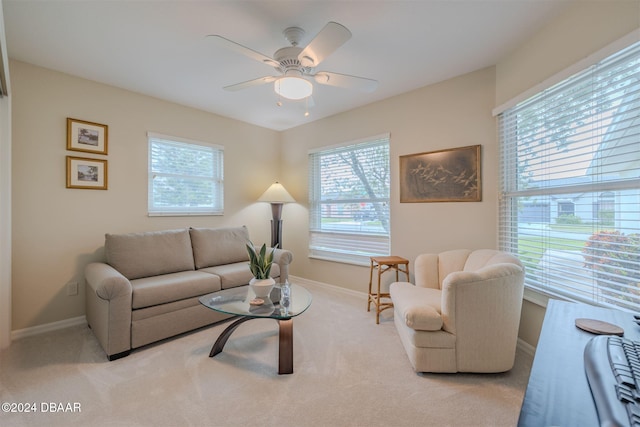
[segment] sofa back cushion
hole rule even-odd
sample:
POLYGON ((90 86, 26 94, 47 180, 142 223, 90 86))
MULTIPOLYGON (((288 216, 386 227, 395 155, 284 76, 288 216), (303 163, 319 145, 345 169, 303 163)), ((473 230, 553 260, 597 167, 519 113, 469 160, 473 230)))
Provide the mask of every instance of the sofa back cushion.
POLYGON ((227 228, 191 228, 190 231, 193 250, 193 255, 197 269, 245 261, 249 260, 246 246, 249 242, 249 234, 245 225, 241 227, 227 228))
POLYGON ((105 251, 107 263, 113 267, 130 280, 145 277, 190 270, 194 270, 194 262, 190 237, 188 229, 121 234, 105 234, 105 251))
POLYGON ((518 258, 508 253, 492 249, 480 249, 474 250, 460 249, 442 252, 438 254, 420 254, 416 259, 414 264, 415 270, 415 286, 442 289, 443 281, 452 273, 464 271, 469 272, 477 271, 487 266, 496 264, 511 263, 523 267, 518 258))
POLYGON ((506 263, 512 263, 522 267, 522 265, 518 258, 508 253, 502 251, 490 249, 480 249, 472 252, 468 257, 464 266, 464 271, 476 271, 490 265, 506 263))
POLYGON ((448 275, 454 272, 463 270, 464 266, 472 251, 467 249, 457 249, 438 253, 438 273, 439 287, 441 290, 444 281, 448 275))

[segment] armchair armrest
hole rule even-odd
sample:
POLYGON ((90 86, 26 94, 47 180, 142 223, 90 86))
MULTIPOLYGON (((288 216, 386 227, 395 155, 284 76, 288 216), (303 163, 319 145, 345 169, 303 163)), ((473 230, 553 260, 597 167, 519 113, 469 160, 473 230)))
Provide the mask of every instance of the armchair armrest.
POLYGON ((474 334, 476 330, 485 330, 489 328, 503 329, 519 325, 519 318, 524 286, 524 271, 519 265, 507 263, 489 265, 476 271, 458 271, 450 274, 443 280, 442 299, 442 305, 443 329, 459 336, 463 334, 474 334))
POLYGON ((85 269, 86 291, 86 313, 87 321, 101 345, 111 360, 128 353, 131 348, 131 333, 132 287, 130 281, 115 269, 107 264, 98 262, 87 264, 85 269))

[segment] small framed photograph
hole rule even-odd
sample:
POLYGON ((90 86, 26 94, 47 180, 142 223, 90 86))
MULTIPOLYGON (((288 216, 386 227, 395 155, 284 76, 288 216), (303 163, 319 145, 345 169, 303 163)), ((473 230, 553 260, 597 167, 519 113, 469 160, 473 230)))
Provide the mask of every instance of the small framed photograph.
POLYGON ((108 144, 108 126, 106 125, 79 120, 71 118, 67 118, 67 150, 75 151, 88 152, 99 154, 107 154, 108 144))
POLYGON ((482 202, 481 187, 481 145, 471 146, 400 156, 400 203, 435 202, 482 202))
POLYGON ((75 157, 71 156, 66 156, 67 172, 66 187, 78 189, 90 189, 107 190, 107 160, 75 157))

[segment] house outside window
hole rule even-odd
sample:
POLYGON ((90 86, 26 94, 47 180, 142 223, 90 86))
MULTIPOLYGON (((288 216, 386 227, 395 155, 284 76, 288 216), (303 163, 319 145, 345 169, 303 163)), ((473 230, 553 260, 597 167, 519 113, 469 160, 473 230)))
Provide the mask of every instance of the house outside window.
POLYGON ((558 217, 567 216, 574 216, 575 212, 575 206, 574 202, 570 201, 559 201, 558 204, 558 217))
POLYGON ((223 158, 224 150, 222 146, 152 133, 148 133, 148 212, 149 216, 212 215, 222 215, 224 210, 223 165, 223 158))
POLYGON ((498 116, 501 158, 501 180, 499 240, 501 249, 516 254, 526 266, 525 286, 541 293, 606 306, 636 311, 640 310, 640 138, 640 43, 636 43, 513 106, 502 111, 498 116), (547 217, 531 207, 551 205, 551 216, 547 217))
POLYGON ((389 135, 386 134, 340 145, 315 150, 309 153, 309 176, 310 218, 309 257, 362 265, 369 265, 369 256, 390 255, 390 186, 389 135))

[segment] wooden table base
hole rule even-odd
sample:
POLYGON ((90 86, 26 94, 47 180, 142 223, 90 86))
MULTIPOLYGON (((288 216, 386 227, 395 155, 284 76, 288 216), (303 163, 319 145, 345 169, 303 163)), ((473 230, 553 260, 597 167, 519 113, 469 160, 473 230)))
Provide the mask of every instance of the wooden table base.
MULTIPOLYGON (((279 353, 278 374, 293 374, 293 318, 277 320, 279 325, 279 353)), ((227 341, 233 332, 243 323, 249 320, 261 318, 249 317, 243 317, 236 320, 223 331, 214 344, 210 352, 209 357, 214 357, 222 351, 227 341)))
POLYGON ((278 374, 293 374, 293 319, 290 319, 284 320, 278 320, 279 326, 279 365, 278 374))
POLYGON ((390 299, 390 294, 381 292, 381 275, 387 271, 395 271, 396 281, 399 281, 399 272, 405 273, 407 281, 410 281, 409 274, 409 261, 404 258, 396 256, 387 256, 385 257, 370 257, 370 273, 368 291, 367 311, 369 312, 371 307, 371 303, 373 303, 376 311, 376 324, 379 324, 380 313, 384 310, 389 308, 393 308, 393 303, 390 299), (377 268, 377 290, 374 292, 372 288, 373 278, 373 273, 377 268), (384 298, 388 301, 383 301, 384 298))

